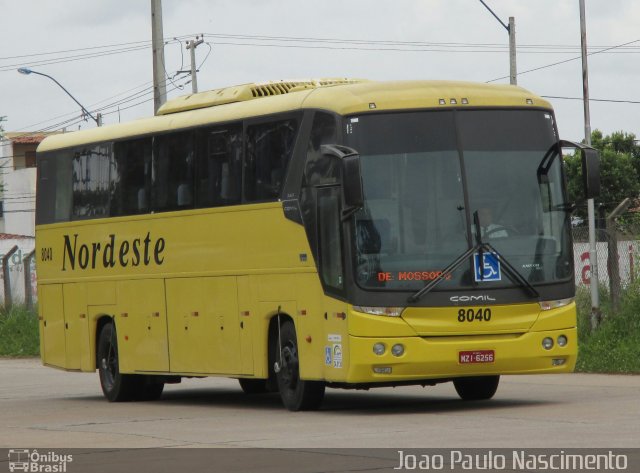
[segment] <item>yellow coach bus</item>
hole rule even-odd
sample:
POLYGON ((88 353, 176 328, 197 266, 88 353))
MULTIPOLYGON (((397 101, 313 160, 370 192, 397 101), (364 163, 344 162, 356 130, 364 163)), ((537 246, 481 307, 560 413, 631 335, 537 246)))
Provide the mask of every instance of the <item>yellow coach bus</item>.
POLYGON ((561 148, 572 146, 581 150, 586 196, 598 194, 598 155, 593 149, 559 140, 551 104, 519 87, 436 81, 381 82, 338 79, 241 85, 182 97, 167 102, 153 118, 49 137, 38 148, 36 234, 42 363, 71 371, 98 372, 103 392, 109 401, 148 400, 160 397, 165 383, 179 382, 184 377, 223 376, 237 378, 245 393, 278 392, 288 410, 313 409, 320 405, 326 388, 361 388, 451 382, 463 400, 491 399, 502 374, 559 373, 573 370, 577 352, 576 317, 570 219, 573 206, 566 199, 561 148))

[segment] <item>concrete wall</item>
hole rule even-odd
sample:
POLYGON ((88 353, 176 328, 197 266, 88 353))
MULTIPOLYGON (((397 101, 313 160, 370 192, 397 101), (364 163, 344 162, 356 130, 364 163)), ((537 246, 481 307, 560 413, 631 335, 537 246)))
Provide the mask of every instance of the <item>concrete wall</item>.
POLYGON ((24 168, 24 153, 26 149, 34 149, 38 144, 22 145, 17 145, 6 139, 0 142, 0 174, 2 189, 0 193, 0 198, 3 202, 4 214, 0 221, 0 233, 35 236, 35 204, 36 168, 24 168), (15 169, 16 165, 22 169, 15 169))
MULTIPOLYGON (((19 246, 17 252, 12 255, 9 260, 9 269, 12 299, 14 303, 23 303, 25 299, 25 287, 23 258, 35 248, 35 238, 2 238, 0 241, 0 259, 15 245, 19 246)), ((35 267, 35 258, 31 258, 31 283, 33 298, 33 302, 37 301, 37 279, 35 267)), ((3 272, 0 270, 0 294, 2 298, 4 302, 4 285, 3 272)))
POLYGON ((19 235, 35 236, 35 199, 36 177, 36 168, 24 168, 3 174, 4 182, 4 233, 19 235))

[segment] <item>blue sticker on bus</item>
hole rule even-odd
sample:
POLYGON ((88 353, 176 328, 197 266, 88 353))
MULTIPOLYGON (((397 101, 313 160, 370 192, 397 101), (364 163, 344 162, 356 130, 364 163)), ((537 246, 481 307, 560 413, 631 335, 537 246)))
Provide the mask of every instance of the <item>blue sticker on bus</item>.
POLYGON ((325 346, 325 364, 327 365, 331 365, 332 363, 332 350, 331 346, 325 346))
POLYGON ((480 264, 480 254, 474 254, 474 264, 475 282, 482 282, 501 281, 501 271, 499 259, 496 253, 488 252, 483 252, 483 265, 480 264))

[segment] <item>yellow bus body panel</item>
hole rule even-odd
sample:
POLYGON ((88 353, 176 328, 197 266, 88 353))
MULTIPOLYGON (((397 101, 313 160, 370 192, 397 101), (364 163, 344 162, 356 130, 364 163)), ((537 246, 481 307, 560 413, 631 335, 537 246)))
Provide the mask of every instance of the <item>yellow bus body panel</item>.
POLYGON ((50 285, 38 285, 40 320, 41 353, 44 363, 52 367, 67 368, 65 331, 64 324, 63 287, 60 283, 50 285))
POLYGON ((281 202, 243 206, 47 225, 38 227, 38 248, 52 248, 52 261, 39 261, 39 285, 43 323, 43 360, 45 364, 72 370, 95 371, 96 334, 100 318, 107 317, 115 321, 120 358, 120 368, 122 373, 157 373, 267 377, 267 338, 269 321, 278 311, 294 319, 299 329, 313 338, 309 343, 301 332, 302 375, 319 379, 325 376, 322 339, 318 331, 327 327, 347 338, 346 321, 335 317, 327 323, 324 312, 345 313, 347 305, 324 297, 303 227, 285 219, 281 202), (161 264, 157 264, 154 251, 161 238, 163 250, 156 255, 161 264), (135 239, 139 242, 137 256, 132 250, 135 239), (69 331, 64 329, 65 320, 71 323, 69 331), (126 240, 129 252, 122 250, 126 240))

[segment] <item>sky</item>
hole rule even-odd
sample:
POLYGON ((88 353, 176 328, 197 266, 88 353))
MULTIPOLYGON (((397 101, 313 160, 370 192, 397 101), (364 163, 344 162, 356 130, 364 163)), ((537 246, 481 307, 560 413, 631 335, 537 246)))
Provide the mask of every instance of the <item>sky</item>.
MULTIPOLYGON (((204 33, 204 42, 195 50, 200 71, 197 76, 199 91, 239 84, 272 80, 331 77, 349 77, 375 80, 436 79, 508 83, 508 33, 478 0, 162 0, 169 98, 191 93, 190 75, 176 72, 190 68, 184 41, 204 33)), ((102 107, 105 125, 153 115, 150 0, 21 0, 0 0, 0 117, 7 117, 2 124, 6 131, 36 131, 67 127, 67 131, 93 127, 96 123, 80 120, 80 109, 55 83, 42 76, 18 74, 17 69, 24 66, 54 77, 92 112, 102 107)), ((518 84, 539 95, 572 99, 549 98, 555 109, 561 138, 578 141, 584 138, 581 63, 579 59, 529 72, 524 71, 580 57, 579 0, 484 0, 506 24, 510 15, 516 21, 518 84)), ((590 53, 614 46, 627 45, 589 56, 590 95, 594 99, 628 102, 591 102, 591 127, 607 133, 622 130, 640 135, 640 3, 629 0, 586 0, 587 36, 590 53)))

